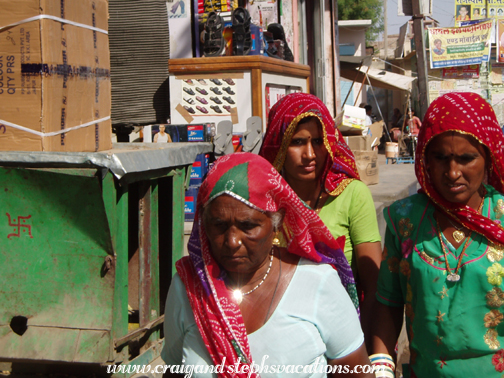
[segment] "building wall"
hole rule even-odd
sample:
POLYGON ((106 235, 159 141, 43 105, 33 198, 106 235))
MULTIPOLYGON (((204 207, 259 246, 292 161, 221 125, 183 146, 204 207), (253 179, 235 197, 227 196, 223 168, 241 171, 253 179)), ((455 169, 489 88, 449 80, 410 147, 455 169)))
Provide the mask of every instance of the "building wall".
POLYGON ((366 48, 365 39, 365 27, 359 27, 339 26, 339 44, 354 44, 355 48, 355 55, 360 56, 365 55, 365 46, 366 48))
MULTIPOLYGON (((339 45, 350 44, 354 44, 355 48, 355 56, 362 56, 366 55, 366 49, 365 36, 366 26, 339 26, 339 45)), ((367 98, 365 86, 361 91, 362 84, 355 82, 353 86, 353 90, 354 96, 357 96, 357 100, 349 98, 345 104, 354 105, 354 101, 357 107, 362 102, 367 102, 367 98)), ((350 82, 344 78, 340 80, 350 82)), ((342 102, 345 101, 343 97, 342 102)))
POLYGON ((334 80, 332 67, 334 63, 334 47, 332 42, 333 40, 333 29, 330 27, 333 19, 332 14, 331 0, 324 0, 324 10, 325 8, 323 23, 328 26, 324 28, 324 40, 325 44, 324 48, 325 62, 325 70, 326 94, 326 104, 329 110, 334 117, 339 113, 339 109, 335 109, 335 96, 339 96, 339 91, 336 91, 334 87, 334 80))

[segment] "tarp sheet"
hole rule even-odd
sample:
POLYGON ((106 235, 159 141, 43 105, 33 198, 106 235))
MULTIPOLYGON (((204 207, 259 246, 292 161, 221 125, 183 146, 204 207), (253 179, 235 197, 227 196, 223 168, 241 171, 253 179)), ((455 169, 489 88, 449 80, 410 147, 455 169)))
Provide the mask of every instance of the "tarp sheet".
POLYGON ((411 83, 417 78, 398 74, 383 70, 372 68, 367 69, 371 63, 371 56, 367 56, 363 57, 359 56, 340 56, 340 76, 346 79, 368 85, 369 84, 366 78, 366 72, 370 82, 373 87, 381 88, 391 90, 411 91, 411 83))

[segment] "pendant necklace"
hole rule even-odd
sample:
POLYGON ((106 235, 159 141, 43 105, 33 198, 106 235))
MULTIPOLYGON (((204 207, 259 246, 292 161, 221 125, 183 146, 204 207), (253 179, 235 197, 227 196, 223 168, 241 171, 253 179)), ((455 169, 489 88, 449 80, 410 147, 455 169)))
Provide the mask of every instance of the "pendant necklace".
POLYGON ((461 265, 462 259, 469 244, 470 236, 473 231, 470 231, 463 248, 461 253, 458 259, 456 268, 454 272, 452 272, 448 261, 448 257, 447 253, 446 248, 442 239, 442 232, 438 223, 437 222, 438 234, 439 239, 442 249, 445 260, 446 270, 447 274, 448 273, 447 277, 447 281, 456 282, 460 280, 460 276, 458 273, 461 265))
POLYGON ((241 289, 237 289, 233 290, 232 295, 234 300, 235 300, 238 305, 242 303, 243 297, 250 294, 256 290, 263 284, 267 277, 270 272, 272 266, 273 260, 273 255, 274 247, 272 247, 270 255, 270 260, 268 268, 265 274, 262 279, 255 287, 248 291, 244 293, 242 293, 241 289))
MULTIPOLYGON (((447 276, 447 281, 456 282, 460 280, 459 270, 461 266, 462 259, 469 244, 470 237, 472 233, 472 230, 470 230, 465 243, 462 250, 457 262, 457 265, 454 272, 452 272, 449 266, 447 251, 442 239, 442 232, 438 222, 436 221, 438 231, 438 235, 441 246, 444 254, 447 276)), ((462 231, 458 230, 448 217, 449 222, 457 229, 453 234, 453 237, 456 242, 462 241, 465 235, 462 231), (455 236, 456 231, 463 235, 462 236, 458 235, 459 241, 455 236)), ((484 196, 483 196, 479 207, 477 211, 481 213, 483 207, 484 201, 484 196)))
POLYGON ((447 218, 450 223, 455 229, 455 230, 452 234, 454 240, 458 243, 459 243, 465 238, 465 234, 463 230, 463 226, 462 228, 457 227, 449 217, 447 218))

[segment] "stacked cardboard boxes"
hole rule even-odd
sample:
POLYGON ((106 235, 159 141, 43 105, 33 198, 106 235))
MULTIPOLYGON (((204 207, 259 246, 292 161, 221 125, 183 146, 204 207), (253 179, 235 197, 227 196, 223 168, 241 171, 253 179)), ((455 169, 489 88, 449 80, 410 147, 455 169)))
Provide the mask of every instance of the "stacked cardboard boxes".
POLYGON ((379 144, 383 129, 383 121, 379 121, 369 126, 369 133, 365 135, 358 135, 344 136, 344 139, 354 154, 358 171, 362 181, 368 185, 378 184, 379 180, 378 169, 378 150, 374 147, 379 144))
POLYGON ((35 151, 97 151, 111 148, 111 127, 110 62, 107 30, 108 14, 108 4, 106 0, 0 0, 0 88, 0 150, 35 151))

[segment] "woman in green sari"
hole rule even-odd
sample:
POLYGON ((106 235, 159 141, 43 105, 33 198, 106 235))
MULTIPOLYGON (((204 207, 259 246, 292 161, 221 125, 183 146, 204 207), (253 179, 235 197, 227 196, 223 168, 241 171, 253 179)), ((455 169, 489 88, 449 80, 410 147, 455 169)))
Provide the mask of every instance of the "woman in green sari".
POLYGON ((404 377, 501 377, 504 371, 504 265, 504 230, 500 222, 504 219, 504 162, 503 158, 504 138, 492 108, 484 99, 474 93, 452 93, 437 98, 429 108, 419 135, 415 166, 416 173, 421 189, 418 194, 396 202, 384 211, 387 227, 383 260, 380 269, 377 298, 380 302, 374 339, 374 351, 381 354, 373 358, 381 364, 386 364, 386 354, 394 355, 394 348, 405 316, 411 354, 410 364, 404 370, 404 377))

